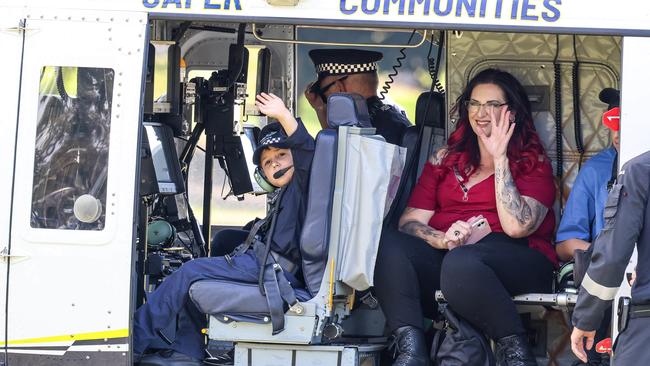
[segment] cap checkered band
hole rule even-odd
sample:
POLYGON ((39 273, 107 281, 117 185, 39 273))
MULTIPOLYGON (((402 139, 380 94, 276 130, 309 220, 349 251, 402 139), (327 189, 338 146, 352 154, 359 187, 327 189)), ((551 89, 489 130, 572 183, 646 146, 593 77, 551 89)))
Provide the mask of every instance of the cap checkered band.
POLYGON ((268 134, 261 140, 259 144, 260 146, 264 146, 278 143, 285 139, 283 135, 279 132, 273 132, 268 134))
POLYGON ((354 64, 326 63, 316 65, 316 69, 317 73, 326 72, 330 74, 350 74, 357 73, 372 72, 377 70, 377 62, 370 62, 372 63, 354 64))

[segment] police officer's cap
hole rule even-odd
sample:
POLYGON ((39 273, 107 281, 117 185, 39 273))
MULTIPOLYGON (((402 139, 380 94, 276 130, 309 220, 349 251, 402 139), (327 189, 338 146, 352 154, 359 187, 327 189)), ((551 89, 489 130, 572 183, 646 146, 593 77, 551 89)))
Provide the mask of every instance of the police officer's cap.
POLYGON ((608 104, 608 111, 616 107, 620 107, 620 91, 616 89, 612 88, 604 88, 599 94, 599 99, 604 103, 608 104))
POLYGON ((270 147, 283 148, 288 148, 289 146, 287 142, 287 136, 282 127, 280 123, 272 123, 265 126, 262 130, 260 134, 260 139, 257 147, 254 152, 253 157, 253 163, 259 166, 262 151, 270 147))
POLYGON ((355 49, 314 49, 308 53, 315 66, 319 79, 332 75, 344 75, 377 72, 377 61, 382 60, 383 54, 379 52, 355 49))

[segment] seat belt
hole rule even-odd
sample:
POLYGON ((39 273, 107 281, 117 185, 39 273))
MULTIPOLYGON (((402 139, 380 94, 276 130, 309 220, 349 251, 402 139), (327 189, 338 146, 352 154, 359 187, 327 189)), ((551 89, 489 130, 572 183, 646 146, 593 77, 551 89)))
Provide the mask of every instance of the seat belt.
POLYGON ((274 232, 279 210, 279 204, 285 192, 283 188, 274 199, 271 204, 272 208, 265 218, 255 223, 245 242, 236 249, 233 255, 242 254, 252 247, 260 267, 260 272, 258 283, 261 294, 266 297, 268 307, 272 326, 272 334, 276 335, 284 330, 284 302, 288 304, 291 310, 297 314, 302 314, 305 310, 298 302, 293 288, 283 273, 282 267, 274 260, 268 263, 268 258, 271 251, 272 236, 274 232), (266 241, 262 242, 256 234, 261 228, 269 226, 266 232, 266 241))
POLYGON ((254 224, 249 232, 245 241, 234 249, 233 252, 224 256, 227 262, 232 265, 232 257, 245 253, 249 249, 251 248, 256 240, 258 232, 261 230, 269 232, 273 230, 267 230, 272 220, 276 213, 277 209, 276 202, 279 202, 280 196, 283 191, 279 191, 270 201, 271 208, 267 214, 264 218, 259 220, 254 224))

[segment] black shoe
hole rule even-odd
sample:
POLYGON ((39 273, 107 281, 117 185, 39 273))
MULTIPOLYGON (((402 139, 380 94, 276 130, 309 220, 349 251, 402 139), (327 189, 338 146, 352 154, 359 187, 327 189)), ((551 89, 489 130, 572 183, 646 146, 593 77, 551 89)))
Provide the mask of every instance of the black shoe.
POLYGON ((601 356, 600 358, 596 359, 590 359, 589 358, 588 363, 583 363, 583 362, 579 360, 574 362, 571 366, 610 366, 610 362, 609 357, 605 356, 601 356))
POLYGON ((229 351, 228 351, 221 354, 215 355, 214 354, 208 357, 203 360, 204 364, 210 366, 230 366, 234 365, 234 349, 229 351))
POLYGON ((394 337, 392 346, 395 347, 394 353, 396 357, 393 363, 393 366, 428 366, 428 352, 424 332, 419 328, 412 326, 404 326, 397 329, 393 332, 393 337, 394 337))
POLYGON ((534 356, 526 338, 524 335, 511 335, 497 340, 495 354, 498 366, 538 366, 537 362, 534 356))
POLYGON ((202 366, 203 362, 182 353, 170 350, 166 350, 146 355, 143 356, 137 365, 140 366, 202 366))

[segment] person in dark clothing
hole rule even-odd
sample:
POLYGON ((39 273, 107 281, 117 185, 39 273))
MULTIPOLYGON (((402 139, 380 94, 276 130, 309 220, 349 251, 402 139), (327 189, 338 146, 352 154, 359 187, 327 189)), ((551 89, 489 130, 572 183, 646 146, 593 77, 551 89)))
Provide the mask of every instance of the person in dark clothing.
MULTIPOLYGON (((556 235, 556 252, 561 260, 568 261, 574 259, 575 250, 586 251, 605 225, 603 214, 608 192, 617 175, 618 163, 620 116, 620 91, 610 88, 605 88, 599 93, 600 100, 609 105, 603 117, 603 123, 610 131, 612 145, 589 159, 581 168, 575 180, 564 209, 562 217, 556 235)), ((609 365, 609 355, 600 353, 595 348, 589 351, 589 366, 604 366, 609 365)), ((611 309, 609 310, 598 330, 596 338, 597 342, 610 337, 611 309)), ((572 366, 584 365, 580 360, 572 366)))
POLYGON ((636 276, 631 292, 631 306, 618 316, 628 319, 627 324, 619 321, 619 334, 614 344, 612 364, 617 365, 645 365, 650 358, 650 348, 647 344, 650 334, 650 208, 648 202, 650 191, 650 152, 645 152, 624 164, 607 198, 604 211, 605 226, 593 243, 593 252, 588 270, 582 282, 572 320, 574 327, 571 337, 572 349, 575 355, 584 362, 588 362, 585 350, 593 349, 596 330, 601 323, 606 309, 611 305, 624 278, 625 271, 636 245, 638 253, 636 276))
POLYGON ((315 49, 308 53, 314 64, 318 75, 317 80, 308 86, 305 95, 310 104, 316 112, 322 127, 327 129, 327 110, 326 105, 328 96, 338 92, 359 94, 366 99, 372 125, 377 129, 377 134, 381 135, 390 143, 399 145, 406 128, 411 125, 405 115, 392 106, 384 104, 377 95, 378 80, 377 71, 377 63, 383 56, 380 52, 352 49, 315 49))
MULTIPOLYGON (((134 318, 134 353, 142 355, 154 339, 158 338, 158 330, 167 327, 183 311, 191 321, 178 330, 176 338, 170 347, 175 352, 155 353, 142 358, 140 365, 176 364, 181 365, 200 365, 204 355, 204 337, 200 330, 206 327, 205 316, 199 312, 189 298, 188 289, 194 282, 206 279, 216 279, 257 284, 260 268, 260 262, 252 247, 229 257, 198 258, 186 263, 169 277, 153 292, 148 297, 147 302, 136 311, 134 318)), ((263 93, 257 97, 256 105, 266 115, 277 119, 280 123, 269 124, 262 130, 260 142, 254 153, 253 161, 270 184, 278 188, 277 213, 274 232, 258 232, 259 241, 266 242, 266 236, 271 235, 271 255, 282 264, 277 258, 296 264, 300 263, 299 239, 305 214, 309 175, 316 144, 301 122, 293 117, 280 99, 272 94, 263 93)), ((288 271, 282 271, 293 288, 302 287, 302 282, 288 271)), ((295 291, 299 301, 307 300, 305 291, 295 291)))
MULTIPOLYGON (((328 128, 326 110, 327 97, 333 93, 338 92, 357 93, 366 99, 369 113, 372 124, 376 129, 376 133, 384 137, 387 142, 400 145, 405 129, 411 125, 405 115, 392 106, 383 103, 377 95, 378 80, 376 63, 382 58, 382 54, 378 52, 353 49, 315 49, 308 54, 314 63, 319 78, 310 85, 305 92, 305 96, 316 112, 322 128, 328 128)), ((241 229, 222 229, 215 234, 211 243, 211 256, 216 256, 228 254, 248 235, 248 228, 241 229)))
POLYGON ((495 341, 497 361, 506 366, 537 365, 526 337, 524 328, 511 297, 521 293, 550 291, 554 266, 557 261, 551 242, 554 225, 553 205, 555 190, 551 166, 533 124, 530 103, 523 87, 511 74, 495 69, 487 69, 476 75, 456 101, 454 113, 459 115, 456 129, 449 137, 447 147, 437 153, 425 167, 399 223, 399 232, 383 230, 375 271, 375 291, 396 341, 398 353, 394 365, 428 365, 428 358, 423 329, 424 316, 433 318, 435 314, 434 290, 441 289, 452 310, 495 341), (479 214, 488 222, 492 231, 482 238, 477 237, 476 218, 479 214))

